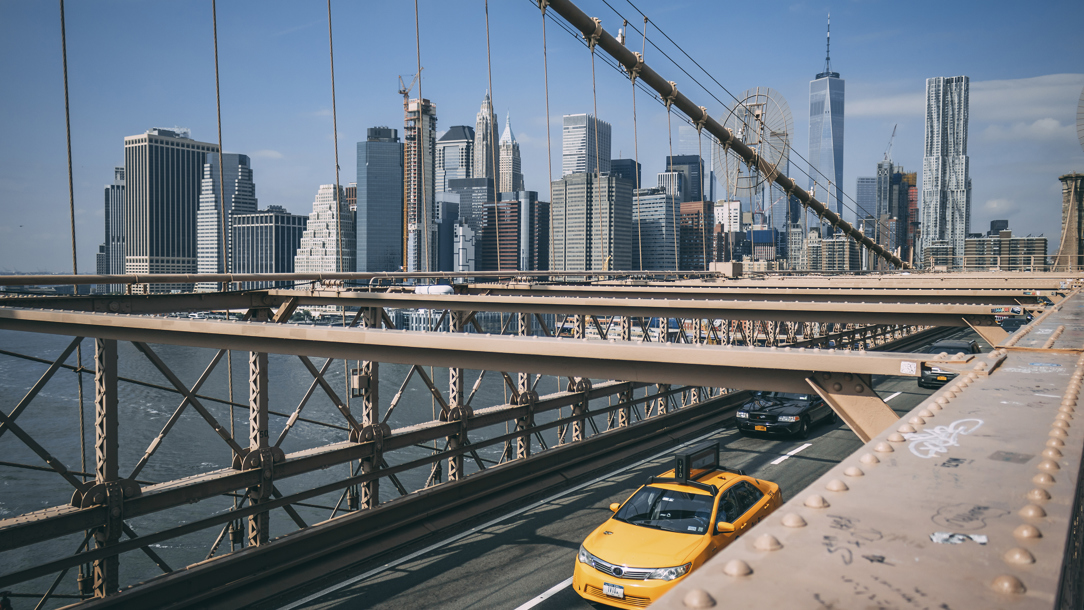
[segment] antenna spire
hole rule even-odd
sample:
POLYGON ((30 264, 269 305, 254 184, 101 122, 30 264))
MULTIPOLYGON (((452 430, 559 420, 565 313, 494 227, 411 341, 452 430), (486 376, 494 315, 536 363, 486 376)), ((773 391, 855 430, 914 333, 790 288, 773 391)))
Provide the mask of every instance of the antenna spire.
POLYGON ((830 12, 828 15, 827 31, 826 42, 826 56, 824 72, 827 73, 831 73, 830 58, 830 12))

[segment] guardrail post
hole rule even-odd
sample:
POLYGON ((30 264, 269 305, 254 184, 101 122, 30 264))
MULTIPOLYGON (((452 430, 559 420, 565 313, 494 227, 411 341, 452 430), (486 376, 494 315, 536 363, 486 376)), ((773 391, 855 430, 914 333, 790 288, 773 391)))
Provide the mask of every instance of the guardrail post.
MULTIPOLYGON (((248 490, 250 504, 255 506, 271 496, 270 482, 273 472, 273 460, 267 460, 264 464, 261 456, 269 446, 268 429, 268 398, 267 394, 268 376, 268 354, 263 352, 249 352, 249 451, 244 460, 245 466, 259 468, 264 475, 260 484, 248 490)), ((250 516, 248 522, 248 543, 251 547, 266 544, 269 538, 269 512, 262 512, 250 516)))
MULTIPOLYGON (((116 340, 95 339, 95 451, 96 457, 95 486, 104 485, 104 502, 109 510, 105 525, 94 532, 95 548, 106 548, 119 542, 123 525, 123 492, 117 481, 119 477, 118 408, 117 384, 118 378, 118 353, 116 340)), ((117 592, 119 588, 119 555, 114 555, 94 562, 93 571, 94 593, 96 597, 104 597, 117 592)))

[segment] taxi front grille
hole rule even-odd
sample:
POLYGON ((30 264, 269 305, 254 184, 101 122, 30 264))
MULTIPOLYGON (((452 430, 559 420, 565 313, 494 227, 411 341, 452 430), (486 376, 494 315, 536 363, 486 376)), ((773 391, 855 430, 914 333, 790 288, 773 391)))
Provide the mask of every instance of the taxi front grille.
POLYGON ((589 584, 585 585, 585 593, 608 603, 614 603, 617 599, 625 604, 636 607, 646 607, 650 605, 652 599, 645 597, 627 595, 622 599, 605 595, 602 590, 589 584))
POLYGON ((767 414, 749 413, 748 421, 759 422, 774 422, 778 419, 775 415, 767 414))
POLYGON ((631 580, 646 580, 653 570, 630 568, 614 565, 596 558, 590 565, 600 572, 616 578, 631 580))

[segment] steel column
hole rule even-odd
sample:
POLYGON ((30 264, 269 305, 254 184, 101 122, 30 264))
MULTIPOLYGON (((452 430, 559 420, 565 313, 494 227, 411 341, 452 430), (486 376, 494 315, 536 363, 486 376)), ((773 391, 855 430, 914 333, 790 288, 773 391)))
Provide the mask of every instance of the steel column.
MULTIPOLYGON (((95 450, 96 458, 95 485, 106 485, 104 502, 107 507, 106 524, 94 532, 96 549, 114 545, 119 541, 122 531, 123 492, 117 482, 119 475, 119 458, 117 377, 118 353, 116 340, 95 339, 95 450)), ((93 567, 94 593, 96 597, 104 597, 117 592, 119 588, 119 555, 96 560, 93 567)))
MULTIPOLYGON (((249 352, 249 450, 245 461, 261 469, 263 476, 260 484, 248 490, 250 504, 255 506, 271 496, 269 477, 273 468, 273 464, 255 464, 251 458, 259 455, 269 447, 268 428, 268 356, 266 352, 249 352)), ((248 545, 253 546, 264 544, 269 540, 269 512, 262 512, 250 516, 248 522, 248 545)))
MULTIPOLYGON (((360 362, 360 373, 365 386, 362 392, 362 425, 364 429, 373 426, 372 430, 376 431, 380 423, 379 414, 379 362, 368 360, 360 362)), ((379 477, 361 484, 360 495, 360 509, 366 509, 372 508, 379 504, 379 477)), ((364 328, 381 328, 383 308, 367 308, 361 318, 360 324, 364 328)), ((375 471, 378 465, 370 458, 359 461, 363 474, 375 471)))
MULTIPOLYGON (((449 367, 449 396, 447 416, 449 421, 462 421, 466 420, 463 369, 457 366, 449 367)), ((448 459, 448 481, 454 481, 465 478, 463 454, 457 454, 448 459)), ((465 327, 464 321, 469 312, 451 310, 450 329, 452 333, 462 333, 465 327)), ((455 450, 467 442, 465 427, 457 433, 447 437, 448 449, 455 450)))

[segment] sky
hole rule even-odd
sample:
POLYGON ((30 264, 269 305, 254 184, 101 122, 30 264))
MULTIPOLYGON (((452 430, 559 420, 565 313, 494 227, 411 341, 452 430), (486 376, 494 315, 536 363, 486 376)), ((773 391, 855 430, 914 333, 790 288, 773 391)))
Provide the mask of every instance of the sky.
MULTIPOLYGON (((783 95, 794 117, 793 150, 808 157, 808 83, 824 67, 826 19, 832 14, 831 66, 846 82, 844 192, 853 198, 857 176, 873 176, 896 126, 891 159, 921 177, 926 78, 963 75, 970 77, 969 153, 972 183, 972 232, 985 232, 991 219, 1008 219, 1014 234, 1045 234, 1054 253, 1060 231, 1060 174, 1084 170, 1084 158, 1075 123, 1084 83, 1084 38, 1078 34, 1084 6, 1079 0, 1030 3, 994 1, 687 2, 682 0, 577 0, 577 5, 614 34, 629 19, 628 47, 641 48, 642 10, 649 18, 646 62, 714 116, 722 118, 735 96, 750 88, 770 87, 783 95)), ((421 93, 436 105, 440 132, 453 125, 473 125, 490 80, 501 130, 507 115, 521 148, 526 187, 548 199, 548 149, 555 177, 560 177, 561 115, 594 112, 613 125, 613 157, 634 157, 633 103, 629 81, 596 56, 593 88, 590 51, 550 18, 546 24, 550 141, 547 149, 542 19, 534 0, 494 0, 488 5, 490 63, 488 59, 485 1, 419 0, 418 41, 413 2, 332 2, 340 183, 356 180, 356 146, 369 126, 403 127, 399 75, 409 84, 422 61, 421 93)), ((77 259, 80 272, 93 272, 95 251, 104 238, 104 186, 112 181, 112 167, 123 164, 123 138, 156 127, 186 126, 198 141, 217 142, 211 1, 82 0, 66 2, 66 27, 77 259)), ((251 156, 259 206, 280 205, 294 213, 309 214, 319 185, 336 182, 327 2, 314 0, 220 0, 217 7, 223 148, 251 156)), ((0 272, 71 272, 72 264, 59 7, 56 2, 0 1, 0 272)), ((657 102, 637 92, 635 133, 645 184, 652 185, 672 144, 677 154, 679 121, 657 102)), ((805 186, 804 162, 793 155, 790 175, 805 186)))

